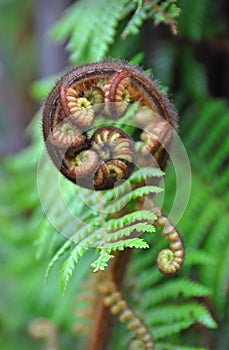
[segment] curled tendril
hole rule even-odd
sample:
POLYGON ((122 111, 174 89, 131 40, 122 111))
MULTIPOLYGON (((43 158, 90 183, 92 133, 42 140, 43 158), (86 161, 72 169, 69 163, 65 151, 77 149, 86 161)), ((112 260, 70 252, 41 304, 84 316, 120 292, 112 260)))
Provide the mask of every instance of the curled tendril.
POLYGON ((156 223, 160 226, 164 226, 162 234, 170 244, 170 249, 164 249, 158 254, 157 261, 157 265, 160 271, 164 274, 173 274, 177 272, 183 266, 184 260, 184 246, 181 238, 178 232, 174 226, 170 224, 169 219, 161 215, 156 223))
POLYGON ((154 154, 159 151, 161 147, 165 146, 171 138, 171 128, 170 124, 166 121, 162 121, 164 122, 159 122, 155 124, 151 123, 146 127, 145 131, 141 133, 141 138, 144 142, 143 146, 141 150, 142 154, 146 155, 149 154, 154 154))
POLYGON ((128 178, 133 170, 135 157, 135 153, 133 143, 130 137, 125 133, 121 130, 117 128, 109 126, 100 128, 94 133, 91 139, 91 144, 92 148, 98 155, 102 163, 99 168, 95 175, 94 182, 95 188, 100 188, 105 186, 112 187, 116 181, 128 178), (103 184, 101 181, 103 178, 103 184))
POLYGON ((124 179, 128 177, 128 168, 127 164, 120 160, 111 160, 106 163, 108 169, 111 175, 111 177, 113 177, 118 180, 124 179))
POLYGON ((63 108, 70 119, 77 126, 84 129, 88 129, 92 124, 94 119, 94 111, 91 102, 85 97, 77 97, 77 93, 74 89, 70 88, 61 88, 60 92, 63 108))
POLYGON ((103 127, 97 130, 92 137, 91 142, 93 149, 98 152, 101 159, 105 161, 113 159, 119 159, 127 162, 134 163, 135 155, 134 146, 132 141, 130 137, 125 133, 121 130, 117 128, 109 126, 110 127, 103 127))
POLYGON ((74 176, 76 179, 79 178, 83 178, 89 175, 95 171, 98 167, 99 163, 99 158, 97 154, 97 153, 92 150, 85 150, 76 155, 75 159, 74 159, 70 162, 74 164, 70 167, 70 174, 74 176))
POLYGON ((119 315, 119 321, 123 323, 128 323, 128 329, 134 331, 135 338, 143 345, 144 349, 153 350, 154 346, 153 340, 150 332, 146 325, 143 322, 135 313, 129 306, 127 302, 123 298, 122 293, 118 290, 116 285, 112 282, 108 282, 100 285, 99 290, 104 296, 104 304, 110 308, 110 312, 115 315, 119 315))
POLYGON ((130 80, 128 76, 128 72, 125 70, 119 73, 118 73, 113 76, 105 87, 104 89, 105 91, 105 101, 109 109, 109 114, 112 119, 117 119, 123 115, 127 109, 129 103, 130 103, 131 99, 130 94, 128 90, 128 86, 130 85, 130 80))
POLYGON ((163 164, 159 162, 164 156, 164 147, 171 137, 168 126, 176 127, 176 113, 165 95, 160 90, 156 82, 146 75, 141 69, 122 62, 107 61, 89 64, 76 68, 66 74, 59 80, 50 93, 45 104, 43 114, 43 134, 50 157, 63 175, 73 182, 84 187, 97 190, 104 190, 114 187, 117 181, 127 179, 135 169, 135 163, 139 161, 136 156, 135 141, 142 145, 138 154, 144 157, 149 154, 153 154, 163 169, 163 164), (122 130, 111 126, 99 127, 100 118, 104 120, 101 125, 106 125, 106 120, 119 119, 128 111, 130 103, 137 103, 141 109, 132 114, 134 139, 122 130), (138 128, 143 128, 144 132, 140 133, 138 128))
POLYGON ((66 121, 58 125, 53 128, 53 132, 50 136, 49 138, 49 142, 53 145, 60 148, 72 148, 79 149, 86 143, 87 139, 87 135, 76 128, 70 122, 66 121))
POLYGON ((96 189, 99 189, 105 187, 107 184, 110 176, 110 172, 107 166, 103 161, 100 166, 96 172, 94 178, 93 182, 96 189))
POLYGON ((94 112, 96 113, 101 112, 102 108, 103 110, 104 97, 104 93, 102 89, 98 87, 94 87, 94 88, 89 89, 84 92, 83 95, 84 97, 88 99, 88 100, 92 105, 94 108, 94 112))

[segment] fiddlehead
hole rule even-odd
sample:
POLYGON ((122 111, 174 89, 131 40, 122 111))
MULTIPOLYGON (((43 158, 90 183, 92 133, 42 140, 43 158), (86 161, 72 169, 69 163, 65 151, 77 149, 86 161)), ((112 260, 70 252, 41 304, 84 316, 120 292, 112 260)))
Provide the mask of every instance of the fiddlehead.
POLYGON ((173 274, 177 272, 182 266, 184 262, 184 256, 185 254, 184 249, 184 245, 181 237, 176 228, 172 225, 167 217, 163 216, 159 208, 155 208, 154 211, 157 212, 158 216, 156 223, 157 226, 164 226, 162 234, 170 244, 170 249, 164 249, 160 251, 157 257, 157 265, 159 270, 164 274, 173 274))
POLYGON ((164 151, 172 136, 171 128, 176 128, 176 113, 165 95, 161 93, 157 84, 140 69, 125 63, 112 61, 84 65, 69 72, 57 83, 49 95, 45 104, 43 115, 43 133, 47 149, 54 163, 59 169, 63 175, 73 182, 84 187, 97 190, 103 190, 111 188, 118 184, 120 180, 126 180, 133 172, 136 164, 140 161, 138 158, 152 155, 159 160, 164 151), (122 116, 127 112, 129 107, 133 103, 138 103, 139 107, 137 113, 132 113, 130 122, 135 130, 131 136, 119 128, 105 124, 113 120, 121 121, 122 116), (148 122, 144 125, 144 107, 148 112, 148 122), (137 158, 135 148, 136 143, 140 144, 140 151, 137 158), (99 127, 98 122, 103 117, 103 127, 99 127))

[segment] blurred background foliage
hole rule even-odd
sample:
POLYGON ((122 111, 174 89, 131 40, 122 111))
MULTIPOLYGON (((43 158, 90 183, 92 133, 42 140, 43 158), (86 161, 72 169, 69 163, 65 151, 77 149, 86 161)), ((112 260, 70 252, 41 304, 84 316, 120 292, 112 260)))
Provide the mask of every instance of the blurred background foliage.
MULTIPOLYGON (((229 272, 229 124, 229 109, 227 100, 229 95, 229 41, 228 37, 229 15, 228 1, 194 0, 180 0, 177 7, 175 1, 164 1, 169 18, 156 10, 152 13, 149 7, 150 1, 128 1, 80 0, 37 1, 1 0, 0 5, 0 131, 1 135, 0 148, 2 164, 0 170, 0 260, 1 264, 0 281, 0 344, 2 349, 44 349, 44 344, 32 338, 29 327, 34 319, 45 318, 60 330, 60 349, 84 348, 84 338, 76 336, 72 330, 76 317, 77 296, 88 273, 84 260, 80 262, 71 282, 64 295, 61 294, 59 279, 60 261, 54 268, 46 287, 44 287, 44 275, 49 261, 55 251, 64 241, 45 219, 38 197, 36 171, 41 147, 40 112, 32 119, 54 81, 69 65, 98 60, 109 57, 131 60, 152 71, 154 75, 168 91, 179 112, 180 118, 179 128, 181 138, 187 150, 192 165, 192 193, 187 209, 178 227, 185 241, 187 252, 187 261, 180 275, 180 279, 190 279, 199 283, 203 289, 193 290, 193 296, 198 297, 199 304, 207 306, 218 325, 217 330, 212 318, 207 314, 201 319, 192 315, 197 324, 189 328, 193 323, 179 326, 173 319, 178 328, 165 335, 174 334, 173 342, 183 344, 183 347, 161 345, 160 349, 190 349, 195 346, 207 349, 228 350, 229 346, 229 272), (178 36, 175 36, 174 20, 176 16, 178 36)), ((144 312, 145 320, 154 328, 154 318, 170 318, 176 309, 171 309, 170 315, 166 314, 157 315, 154 304, 145 297, 152 287, 157 299, 159 275, 152 271, 152 264, 159 246, 155 244, 153 248, 143 252, 135 252, 126 290, 136 283, 138 287, 136 293, 130 296, 133 302, 143 301, 139 312, 144 312)), ((157 303, 173 302, 175 307, 179 295, 185 299, 184 287, 191 292, 192 286, 183 280, 181 289, 176 285, 157 303)), ((166 177, 166 195, 164 209, 168 211, 174 196, 175 180, 173 172, 169 166, 166 177)), ((119 338, 123 336, 122 329, 117 328, 113 343, 113 349, 121 349, 119 338)), ((184 310, 180 305, 180 314, 191 313, 191 307, 184 310)), ((181 315, 179 321, 186 321, 181 315)))

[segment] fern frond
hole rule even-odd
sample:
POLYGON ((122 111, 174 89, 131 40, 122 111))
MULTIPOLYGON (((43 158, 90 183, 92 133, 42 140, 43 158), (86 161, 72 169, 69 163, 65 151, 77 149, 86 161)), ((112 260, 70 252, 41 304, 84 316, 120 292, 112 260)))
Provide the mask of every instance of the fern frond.
POLYGON ((151 193, 155 193, 155 194, 159 193, 163 191, 164 190, 156 186, 145 186, 140 188, 135 189, 128 193, 124 195, 113 203, 114 204, 108 205, 107 204, 107 209, 110 213, 114 213, 117 212, 122 209, 125 204, 137 198, 142 197, 151 193))
POLYGON ((106 267, 107 269, 108 263, 114 256, 110 254, 106 251, 105 250, 101 250, 99 257, 94 261, 90 265, 93 270, 93 272, 98 272, 100 269, 101 271, 105 270, 106 267))
POLYGON ((146 19, 153 19, 156 26, 157 24, 164 23, 169 25, 173 33, 176 34, 176 24, 175 19, 179 17, 180 13, 180 9, 177 5, 177 1, 175 0, 170 1, 170 0, 159 2, 154 0, 150 2, 146 1, 140 2, 140 3, 136 1, 136 8, 135 12, 129 21, 122 34, 122 38, 124 39, 131 34, 131 35, 135 35, 139 33, 140 28, 146 19))
POLYGON ((137 170, 131 175, 130 180, 131 183, 137 183, 141 182, 150 178, 156 177, 161 177, 165 174, 161 169, 157 168, 146 167, 142 167, 142 168, 137 170))
POLYGON ((108 242, 115 241, 122 238, 129 236, 133 233, 139 234, 138 233, 150 232, 150 233, 155 231, 154 225, 153 227, 152 225, 145 223, 137 223, 123 228, 116 231, 112 233, 109 233, 106 239, 107 241, 108 242))
POLYGON ((150 220, 155 221, 156 219, 156 215, 152 212, 148 210, 143 210, 139 211, 136 211, 130 214, 124 215, 123 217, 115 219, 112 219, 107 222, 106 221, 105 228, 109 230, 114 229, 120 228, 126 225, 132 224, 137 221, 147 220, 149 222, 150 220))
POLYGON ((100 254, 98 258, 91 264, 91 268, 92 268, 94 273, 100 270, 104 270, 107 267, 108 263, 114 256, 110 254, 111 252, 116 250, 121 251, 122 251, 126 248, 133 248, 144 249, 149 248, 149 245, 142 239, 138 238, 135 238, 131 239, 127 239, 123 241, 119 241, 111 243, 107 243, 105 248, 100 249, 100 254))
POLYGON ((147 312, 147 319, 150 326, 153 327, 160 324, 162 325, 164 324, 178 322, 187 320, 192 319, 193 323, 197 322, 209 328, 216 328, 217 324, 216 323, 204 305, 198 304, 194 302, 188 302, 180 304, 177 303, 176 305, 172 304, 156 306, 155 308, 147 312))
MULTIPOLYGON (((39 228, 39 235, 36 240, 35 242, 36 250, 36 258, 39 259, 41 258, 42 254, 46 251, 47 245, 50 241, 50 233, 53 233, 52 231, 55 231, 53 228, 48 220, 42 220, 40 219, 38 224, 34 227, 39 228)), ((53 235, 53 236, 57 236, 56 233, 56 231, 53 235)), ((39 215, 40 217, 40 213, 39 211, 39 215)))
POLYGON ((180 333, 180 331, 181 331, 188 328, 193 324, 192 320, 182 320, 184 321, 175 322, 171 324, 168 324, 163 326, 159 326, 154 328, 154 338, 156 341, 172 335, 180 333))
POLYGON ((86 61, 88 62, 97 61, 104 57, 108 50, 109 46, 114 40, 114 38, 118 24, 128 0, 122 0, 118 1, 108 0, 105 5, 103 0, 93 1, 95 0, 82 0, 73 4, 68 10, 65 15, 56 25, 53 30, 53 33, 56 38, 60 40, 65 40, 70 37, 67 47, 71 54, 71 61, 78 64, 86 61))
POLYGON ((68 258, 67 259, 64 263, 61 269, 61 288, 63 292, 64 292, 71 277, 76 266, 80 259, 86 252, 89 248, 90 247, 79 245, 77 245, 71 252, 68 258))
POLYGON ((67 241, 66 241, 64 245, 59 249, 50 262, 47 268, 45 276, 45 282, 47 283, 48 278, 51 271, 54 266, 65 253, 70 250, 71 246, 72 246, 72 242, 69 240, 67 241))
MULTIPOLYGON (((147 244, 143 239, 139 238, 134 238, 132 239, 127 239, 124 241, 123 242, 123 248, 133 248, 144 249, 149 248, 148 242, 147 244)), ((118 245, 115 241, 114 243, 108 244, 107 249, 108 247, 108 250, 112 249, 113 250, 115 249, 122 250, 124 249, 119 249, 118 245), (117 249, 116 247, 117 245, 117 249)))
POLYGON ((118 230, 109 232, 109 231, 103 228, 102 227, 98 229, 94 228, 91 226, 84 229, 89 234, 86 238, 82 239, 82 234, 78 238, 78 233, 76 238, 78 243, 85 246, 89 246, 97 248, 101 246, 108 244, 113 241, 120 240, 118 243, 121 245, 123 243, 121 239, 129 236, 133 233, 154 232, 155 230, 154 226, 150 225, 146 223, 138 223, 130 226, 128 226, 118 230))
MULTIPOLYGON (((71 250, 70 254, 63 266, 62 273, 62 282, 63 288, 65 288, 81 256, 91 247, 93 247, 100 250, 100 255, 94 264, 95 269, 104 268, 111 257, 110 252, 116 250, 122 250, 126 247, 133 248, 147 248, 148 244, 139 238, 133 238, 127 239, 132 233, 137 234, 148 232, 156 231, 152 224, 156 218, 155 214, 148 210, 139 211, 129 214, 117 219, 111 218, 111 214, 115 213, 124 206, 140 197, 144 196, 150 193, 158 193, 163 190, 156 186, 146 186, 130 191, 130 184, 126 182, 114 189, 99 194, 89 190, 83 190, 83 193, 77 191, 73 185, 64 179, 61 179, 61 191, 63 194, 64 202, 60 196, 56 196, 56 191, 51 191, 50 198, 46 198, 46 210, 48 217, 55 217, 55 224, 65 237, 70 239, 60 248, 51 261, 47 269, 46 277, 46 281, 51 270, 57 261, 67 252, 71 250), (105 212, 101 212, 101 208, 106 208, 105 212), (71 212, 66 211, 66 204, 71 212), (71 248, 75 243, 75 248, 71 248), (52 205, 55 201, 55 206, 52 205)), ((159 177, 163 174, 159 169, 147 168, 134 172, 131 183, 135 184, 143 178, 155 176, 159 177)), ((44 178, 51 178, 50 174, 46 173, 51 169, 48 167, 44 167, 44 178)))
MULTIPOLYGON (((134 14, 131 18, 124 30, 122 34, 122 38, 124 39, 129 35, 135 35, 139 33, 140 32, 140 28, 145 20, 150 16, 152 9, 151 4, 149 3, 143 3, 143 5, 141 6, 137 6, 135 13, 134 14)), ((137 4, 137 0, 135 3, 137 4)))
POLYGON ((199 297, 208 296, 212 294, 211 290, 207 287, 195 282, 189 280, 184 278, 178 278, 180 279, 168 281, 166 284, 159 285, 154 287, 153 291, 146 292, 144 297, 143 304, 145 309, 152 307, 152 305, 155 305, 171 298, 177 298, 177 294, 181 297, 186 299, 192 297, 199 297))

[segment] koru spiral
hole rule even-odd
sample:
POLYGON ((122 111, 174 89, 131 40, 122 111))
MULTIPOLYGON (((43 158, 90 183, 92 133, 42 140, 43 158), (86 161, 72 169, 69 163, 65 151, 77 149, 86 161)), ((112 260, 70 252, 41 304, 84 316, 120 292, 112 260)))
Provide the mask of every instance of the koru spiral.
POLYGON ((90 189, 101 190, 110 189, 129 178, 138 162, 138 157, 147 157, 153 155, 157 160, 161 169, 165 165, 166 153, 166 146, 170 143, 172 129, 176 128, 177 115, 172 105, 168 100, 165 94, 160 91, 157 83, 140 68, 118 61, 107 61, 89 64, 76 68, 64 75, 56 84, 48 96, 43 111, 43 133, 46 147, 51 158, 62 174, 71 181, 79 185, 90 189), (133 103, 138 103, 139 108, 131 117, 131 122, 133 133, 130 135, 121 128, 117 127, 114 123, 121 123, 122 118, 133 103), (102 117, 104 122, 98 124, 102 117), (137 143, 140 147, 136 147, 137 143))

